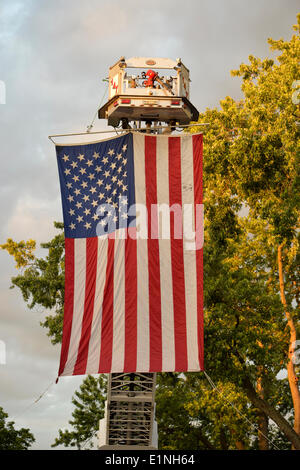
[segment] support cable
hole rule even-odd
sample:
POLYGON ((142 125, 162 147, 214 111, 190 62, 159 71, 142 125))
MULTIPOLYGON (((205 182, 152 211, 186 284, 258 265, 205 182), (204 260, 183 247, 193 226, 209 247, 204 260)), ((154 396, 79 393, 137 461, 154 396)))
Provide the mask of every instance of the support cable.
MULTIPOLYGON (((107 85, 104 91, 103 95, 95 113, 92 120, 91 124, 87 126, 87 133, 91 133, 90 132, 94 125, 94 123, 98 113, 98 110, 101 106, 103 102, 105 96, 108 90, 108 81, 107 84, 107 85)), ((103 81, 107 81, 106 79, 103 79, 103 81)))
POLYGON ((212 380, 205 371, 203 371, 211 387, 219 393, 220 397, 225 401, 232 406, 232 407, 247 423, 264 437, 268 442, 270 444, 277 450, 280 450, 273 441, 268 438, 258 427, 258 426, 252 423, 246 416, 242 414, 238 408, 229 400, 223 396, 223 394, 214 383, 212 380))
POLYGON ((56 381, 52 381, 47 387, 44 392, 40 394, 38 398, 37 398, 27 407, 22 411, 16 415, 12 417, 12 419, 16 419, 18 418, 26 412, 33 406, 40 401, 40 400, 48 391, 55 382, 56 381))
MULTIPOLYGON (((61 137, 79 136, 81 135, 102 134, 116 133, 116 128, 112 129, 114 130, 96 131, 82 132, 63 134, 59 134, 49 135, 48 137, 56 146, 56 142, 52 138, 61 137)), ((192 127, 208 126, 211 124, 209 123, 193 123, 195 124, 182 125, 176 126, 181 129, 192 127)), ((146 128, 141 128, 137 129, 120 129, 120 133, 124 133, 133 132, 133 133, 140 132, 144 132, 148 129, 146 128)), ((157 126, 152 130, 163 129, 167 129, 170 127, 168 126, 157 126)))

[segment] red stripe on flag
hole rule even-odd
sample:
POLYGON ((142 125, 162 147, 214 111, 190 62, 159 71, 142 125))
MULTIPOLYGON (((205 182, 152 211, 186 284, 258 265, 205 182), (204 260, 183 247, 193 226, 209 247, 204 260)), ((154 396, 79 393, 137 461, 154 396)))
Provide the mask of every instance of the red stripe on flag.
MULTIPOLYGON (((174 330, 175 348, 175 371, 184 371, 188 369, 187 349, 186 328, 186 313, 185 290, 184 267, 183 238, 174 238, 174 214, 171 210, 170 219, 171 251, 172 279, 173 287, 174 330)), ((173 204, 177 204, 182 209, 181 177, 181 137, 171 137, 167 140, 169 141, 169 204, 171 209, 173 204)), ((181 227, 182 225, 182 216, 181 218, 181 227)), ((178 217, 175 222, 178 223, 178 217)), ((178 227, 175 232, 178 233, 178 227)))
POLYGON ((99 373, 108 373, 111 371, 113 338, 113 315, 114 275, 114 250, 115 242, 114 238, 108 237, 107 259, 106 274, 106 278, 103 296, 102 309, 101 341, 101 348, 99 364, 99 373))
MULTIPOLYGON (((197 283, 197 307, 198 329, 198 339, 199 361, 201 370, 204 370, 204 355, 203 332, 203 248, 196 250, 196 261, 197 283)), ((194 193, 195 215, 195 227, 196 225, 196 213, 197 204, 203 204, 203 135, 193 135, 193 147, 194 177, 194 193)), ((197 236, 201 236, 197 229, 196 234, 196 247, 197 245, 197 236)))
MULTIPOLYGON (((150 359, 149 372, 161 371, 162 367, 162 345, 161 302, 160 268, 159 249, 159 240, 151 237, 151 208, 152 204, 157 204, 157 185, 156 172, 157 168, 156 161, 156 136, 145 136, 145 175, 146 197, 146 202, 148 218, 148 241, 147 239, 148 255, 149 287, 149 330, 150 352, 150 359)), ((153 224, 157 224, 156 220, 153 224)))
POLYGON ((125 340, 124 363, 124 372, 132 372, 136 371, 137 359, 137 244, 136 240, 127 235, 125 242, 125 340))
POLYGON ((65 283, 64 306, 64 311, 63 330, 62 343, 59 372, 58 375, 62 374, 64 370, 68 355, 71 334, 72 326, 73 315, 74 297, 74 238, 65 238, 65 283))
POLYGON ((94 308, 95 288, 96 284, 97 262, 98 238, 96 237, 86 239, 86 271, 85 294, 84 310, 83 315, 80 341, 78 351, 76 363, 74 367, 73 375, 85 374, 88 357, 89 344, 94 308))

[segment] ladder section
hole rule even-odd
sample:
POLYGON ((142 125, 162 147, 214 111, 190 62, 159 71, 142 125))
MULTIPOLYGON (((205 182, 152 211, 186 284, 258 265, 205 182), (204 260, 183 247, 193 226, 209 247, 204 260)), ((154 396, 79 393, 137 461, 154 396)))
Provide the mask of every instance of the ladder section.
POLYGON ((156 423, 154 419, 155 409, 155 396, 156 374, 152 373, 113 373, 109 374, 108 387, 108 394, 104 419, 100 421, 99 449, 157 449, 157 430, 156 423))

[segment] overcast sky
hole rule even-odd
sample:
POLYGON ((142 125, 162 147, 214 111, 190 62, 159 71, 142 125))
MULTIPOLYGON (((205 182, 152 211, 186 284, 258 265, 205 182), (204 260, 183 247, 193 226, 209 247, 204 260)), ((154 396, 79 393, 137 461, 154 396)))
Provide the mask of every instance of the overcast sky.
MULTIPOLYGON (((76 132, 84 132, 92 119, 105 89, 103 80, 108 74, 108 68, 122 56, 129 57, 136 56, 180 58, 191 72, 191 101, 200 111, 208 107, 219 107, 219 100, 229 95, 235 98, 241 97, 239 79, 230 77, 230 70, 237 68, 241 62, 246 62, 250 54, 262 57, 270 56, 267 38, 290 38, 299 8, 299 0, 164 0, 145 2, 129 0, 0 0, 0 138, 1 178, 0 244, 10 237, 16 240, 34 238, 39 243, 50 239, 55 233, 53 221, 62 221, 62 214, 54 145, 47 138, 49 134, 76 132), (6 105, 3 96, 4 84, 6 91, 6 105)), ((36 439, 33 449, 50 449, 59 428, 66 427, 72 411, 71 399, 84 377, 64 377, 55 385, 59 361, 60 347, 52 346, 45 330, 39 324, 46 314, 41 310, 31 311, 27 309, 18 290, 9 290, 10 278, 16 274, 13 261, 6 252, 0 252, 0 339, 6 350, 6 364, 0 364, 0 404, 17 426, 30 428, 36 439), (39 402, 33 402, 51 385, 39 402)), ((96 121, 94 130, 107 129, 105 122, 96 121)))

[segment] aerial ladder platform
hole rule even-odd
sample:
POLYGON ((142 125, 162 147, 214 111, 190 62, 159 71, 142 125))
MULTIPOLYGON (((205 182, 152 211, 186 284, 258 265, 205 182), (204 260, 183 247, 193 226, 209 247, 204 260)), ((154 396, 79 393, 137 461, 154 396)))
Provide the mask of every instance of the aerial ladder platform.
POLYGON ((127 449, 144 450, 157 449, 157 428, 155 418, 155 396, 156 374, 152 373, 109 373, 107 400, 105 408, 105 417, 100 421, 99 448, 104 450, 112 449, 129 450, 127 449))
MULTIPOLYGON (((164 133, 170 133, 178 127, 183 127, 198 119, 199 113, 190 101, 190 81, 189 72, 180 59, 137 57, 126 59, 122 57, 109 69, 108 84, 108 102, 98 110, 98 119, 106 119, 108 124, 116 129, 132 129, 137 131, 157 134, 164 133)), ((157 425, 155 419, 155 399, 156 373, 142 372, 111 373, 108 377, 108 387, 104 418, 99 422, 99 450, 146 450, 157 449, 158 445, 157 425)))

